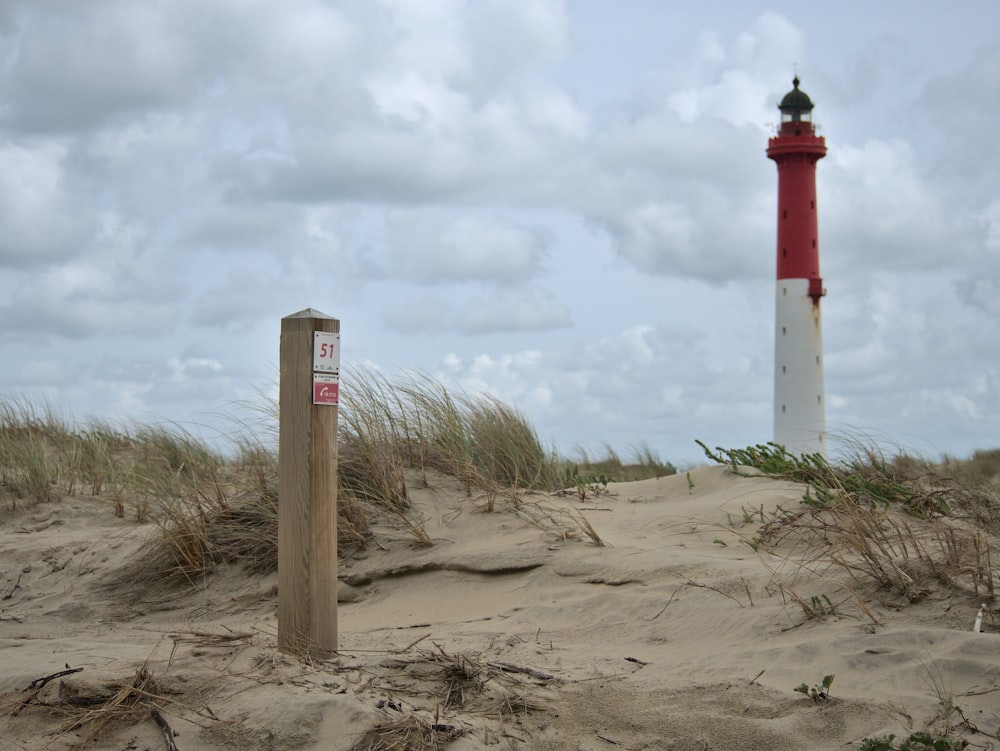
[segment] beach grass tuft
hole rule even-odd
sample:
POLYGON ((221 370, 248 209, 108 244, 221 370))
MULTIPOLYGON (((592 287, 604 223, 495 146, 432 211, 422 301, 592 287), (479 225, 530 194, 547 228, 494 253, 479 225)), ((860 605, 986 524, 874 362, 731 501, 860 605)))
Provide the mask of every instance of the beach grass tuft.
POLYGON ((995 530, 1000 516, 1000 489, 994 482, 969 486, 948 473, 955 463, 937 464, 903 454, 890 458, 877 448, 856 443, 839 463, 833 464, 818 454, 794 455, 773 442, 741 449, 709 448, 699 441, 707 457, 741 475, 776 477, 803 483, 806 487, 799 509, 779 508, 768 517, 761 508, 759 529, 752 546, 766 563, 780 589, 800 607, 807 618, 827 616, 829 608, 816 607, 816 597, 797 592, 781 569, 802 567, 825 577, 834 570, 848 575, 848 582, 837 584, 847 600, 852 599, 870 620, 878 620, 866 603, 870 598, 863 593, 871 588, 892 598, 893 606, 921 601, 938 587, 974 598, 992 599, 995 594, 993 561, 996 555, 986 531, 995 530))
MULTIPOLYGON (((137 583, 196 581, 222 563, 235 563, 261 573, 277 568, 278 405, 262 397, 259 402, 242 404, 231 435, 216 435, 209 441, 196 431, 175 423, 120 427, 96 419, 73 427, 50 405, 37 406, 22 400, 0 400, 0 501, 15 507, 58 500, 63 495, 88 494, 121 518, 154 523, 161 531, 128 575, 137 583)), ((660 477, 677 471, 643 443, 629 464, 608 446, 604 458, 569 461, 543 442, 521 411, 490 394, 468 395, 418 371, 392 381, 377 370, 360 366, 346 368, 338 419, 338 539, 341 549, 368 545, 375 520, 389 519, 418 545, 434 544, 410 500, 411 483, 426 488, 434 471, 457 479, 478 511, 517 510, 525 505, 525 493, 562 490, 581 478, 599 477, 602 489, 610 482, 660 477)), ((598 531, 582 513, 544 508, 532 501, 520 513, 556 536, 603 544, 598 531)))

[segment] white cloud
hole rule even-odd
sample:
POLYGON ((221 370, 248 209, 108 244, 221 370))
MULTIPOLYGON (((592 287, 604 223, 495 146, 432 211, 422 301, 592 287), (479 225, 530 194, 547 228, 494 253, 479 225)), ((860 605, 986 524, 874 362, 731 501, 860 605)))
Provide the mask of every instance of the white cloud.
POLYGON ((924 390, 919 393, 922 399, 931 412, 943 412, 946 419, 957 417, 964 420, 976 421, 981 419, 982 415, 975 400, 952 389, 944 389, 936 391, 924 390))
POLYGON ((118 0, 85 5, 61 3, 57 8, 33 5, 21 7, 22 17, 12 75, 1 80, 0 91, 9 104, 8 117, 20 131, 64 132, 98 126, 117 116, 125 116, 152 108, 175 106, 194 93, 187 86, 194 62, 184 29, 175 27, 176 17, 160 13, 153 7, 118 0))
POLYGON ((17 267, 38 265, 70 256, 82 241, 88 228, 86 220, 73 205, 77 197, 66 176, 67 146, 54 140, 44 139, 28 141, 0 143, 0 266, 17 267))
POLYGON ((572 321, 570 311, 563 305, 557 302, 547 290, 535 285, 525 285, 516 287, 501 287, 487 296, 465 306, 456 318, 454 330, 466 334, 478 334, 511 331, 546 331, 568 327, 572 321))
POLYGON ((446 298, 439 294, 422 294, 409 297, 402 304, 386 306, 384 316, 385 322, 394 330, 401 333, 457 334, 473 336, 492 333, 549 331, 569 327, 572 321, 570 310, 554 300, 550 292, 536 285, 525 285, 516 287, 504 286, 485 292, 477 289, 470 295, 451 295, 446 298))
POLYGON ((715 441, 727 439, 744 440, 750 436, 728 433, 723 426, 732 423, 733 413, 750 414, 759 419, 770 412, 769 393, 748 389, 738 368, 717 370, 706 363, 707 333, 692 327, 639 325, 583 344, 578 348, 566 346, 547 352, 530 351, 496 357, 485 355, 466 359, 453 355, 445 359, 443 374, 469 392, 486 391, 530 411, 543 439, 552 441, 562 453, 571 453, 578 447, 597 452, 612 444, 624 452, 654 435, 653 444, 668 444, 676 447, 688 461, 699 454, 693 438, 715 441), (593 425, 602 425, 601 431, 594 432, 593 425))
POLYGON ((821 179, 819 193, 822 242, 831 247, 831 265, 838 269, 879 269, 921 266, 939 263, 942 257, 958 258, 969 253, 971 216, 952 211, 938 189, 919 174, 910 144, 894 139, 886 142, 870 141, 859 147, 843 144, 831 149, 829 165, 820 163, 821 179))
POLYGON ((994 200, 981 212, 978 218, 981 223, 984 233, 984 245, 986 249, 1000 256, 1000 200, 994 200))
POLYGON ((373 78, 368 85, 379 112, 383 117, 398 118, 410 124, 440 131, 448 135, 458 132, 468 120, 468 103, 462 95, 440 82, 429 81, 413 71, 407 71, 400 74, 387 74, 373 78))
POLYGON ((744 4, 679 7, 643 0, 624 8, 598 3, 435 0, 421 3, 234 0, 135 4, 126 0, 36 3, 19 0, 0 6, 0 333, 0 379, 14 387, 56 388, 82 410, 219 411, 218 403, 273 376, 279 316, 310 306, 342 317, 349 350, 384 367, 434 368, 446 351, 455 355, 441 371, 519 401, 562 446, 650 440, 667 454, 692 448, 692 437, 733 445, 769 436, 776 171, 764 155, 769 129, 796 62, 831 150, 818 167, 830 420, 914 433, 947 432, 952 452, 992 440, 1000 426, 996 371, 1000 158, 989 149, 1000 54, 980 7, 908 8, 905 15, 850 0, 838 15, 812 8, 756 13, 744 4))
POLYGON ((686 124, 713 117, 722 119, 734 125, 753 125, 759 127, 776 120, 776 100, 772 101, 776 87, 789 88, 791 65, 801 59, 804 48, 804 34, 783 16, 774 12, 765 12, 755 22, 752 29, 739 34, 728 48, 713 32, 703 31, 700 39, 701 54, 706 68, 694 85, 678 89, 668 97, 668 105, 686 124))
POLYGON ((958 287, 959 297, 971 305, 975 306, 988 315, 1000 322, 1000 281, 995 277, 989 278, 973 278, 960 282, 958 287))
POLYGON ((180 271, 169 262, 162 250, 148 245, 148 238, 141 228, 128 226, 116 215, 106 215, 100 218, 101 229, 97 237, 77 253, 76 257, 59 265, 43 266, 26 274, 14 289, 11 301, 0 309, 0 315, 7 319, 7 326, 71 337, 89 337, 111 332, 132 333, 144 331, 161 335, 175 330, 179 311, 180 271))
POLYGON ((383 313, 383 318, 387 326, 399 333, 410 335, 420 333, 443 333, 450 330, 455 317, 454 304, 440 294, 424 293, 411 296, 397 304, 387 305, 383 313))
POLYGON ((419 283, 441 284, 476 280, 498 284, 523 283, 537 276, 543 264, 550 239, 542 228, 529 226, 498 216, 468 213, 445 213, 426 211, 393 211, 388 217, 386 254, 380 262, 379 275, 419 283))
POLYGON ((198 357, 179 358, 175 357, 169 359, 167 363, 172 372, 172 376, 175 381, 183 381, 206 376, 211 377, 221 374, 224 370, 224 365, 214 358, 198 357))
POLYGON ((621 245, 621 252, 636 264, 641 271, 663 271, 672 267, 679 273, 687 272, 698 257, 697 226, 686 203, 662 202, 656 204, 648 203, 638 207, 624 218, 621 245))

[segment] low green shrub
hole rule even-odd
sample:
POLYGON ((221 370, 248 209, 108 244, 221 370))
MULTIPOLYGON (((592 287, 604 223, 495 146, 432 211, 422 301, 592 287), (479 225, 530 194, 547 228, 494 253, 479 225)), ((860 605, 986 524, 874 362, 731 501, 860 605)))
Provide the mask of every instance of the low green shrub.
POLYGON ((895 735, 891 734, 878 738, 865 738, 859 748, 860 751, 959 751, 968 747, 968 742, 964 740, 954 740, 944 737, 937 737, 926 731, 912 733, 897 745, 895 741, 895 735))

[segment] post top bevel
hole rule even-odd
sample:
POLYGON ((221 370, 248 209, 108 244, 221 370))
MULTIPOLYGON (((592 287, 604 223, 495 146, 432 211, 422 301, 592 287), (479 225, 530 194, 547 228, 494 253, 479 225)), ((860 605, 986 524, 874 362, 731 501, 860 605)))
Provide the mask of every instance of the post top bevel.
POLYGON ((312 308, 307 308, 284 317, 284 319, 313 318, 336 320, 333 316, 330 316, 312 308))

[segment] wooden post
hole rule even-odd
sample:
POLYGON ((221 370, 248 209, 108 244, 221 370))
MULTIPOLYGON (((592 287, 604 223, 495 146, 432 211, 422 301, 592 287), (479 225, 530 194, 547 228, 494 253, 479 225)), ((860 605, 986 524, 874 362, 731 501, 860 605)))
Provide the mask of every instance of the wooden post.
MULTIPOLYGON (((299 656, 328 657, 337 651, 337 441, 338 407, 335 402, 315 403, 314 343, 318 332, 339 334, 340 322, 311 308, 282 318, 280 342, 278 512, 278 650, 299 656)), ((336 355, 339 367, 339 342, 336 355)))

